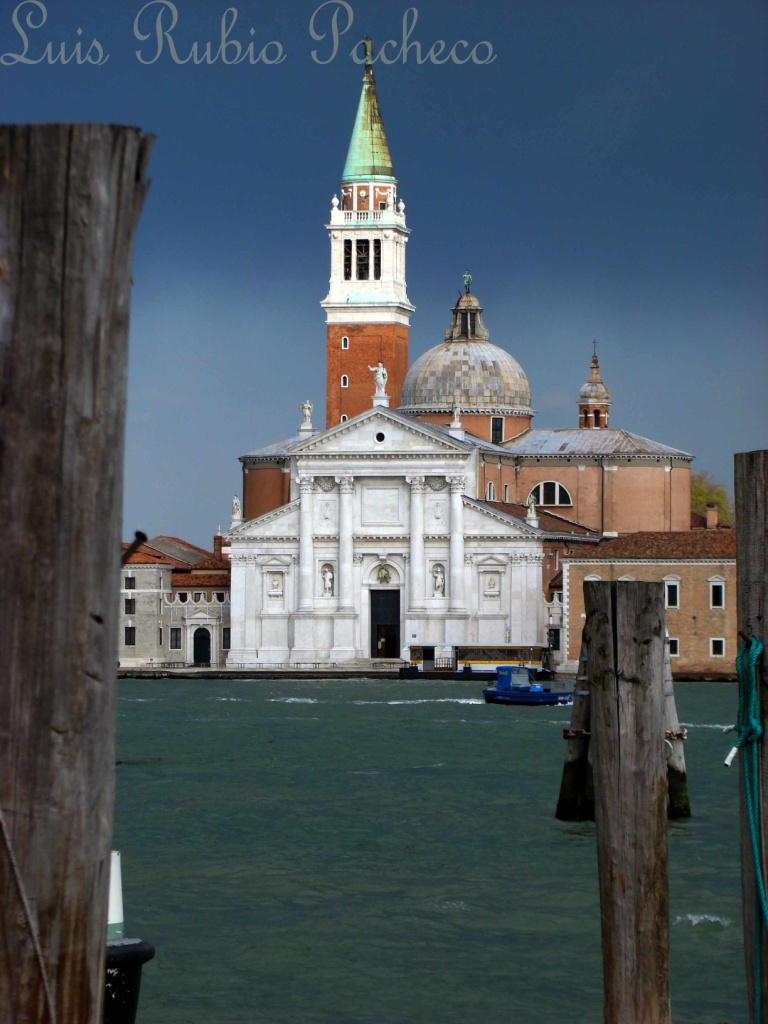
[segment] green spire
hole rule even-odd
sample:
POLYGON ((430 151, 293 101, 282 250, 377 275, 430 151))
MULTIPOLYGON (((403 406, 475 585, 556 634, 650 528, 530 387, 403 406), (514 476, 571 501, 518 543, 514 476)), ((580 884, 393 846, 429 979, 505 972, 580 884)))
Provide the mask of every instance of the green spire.
POLYGON ((366 38, 367 57, 361 95, 354 127, 341 182, 346 183, 362 180, 385 180, 396 181, 380 111, 370 54, 372 50, 366 38))

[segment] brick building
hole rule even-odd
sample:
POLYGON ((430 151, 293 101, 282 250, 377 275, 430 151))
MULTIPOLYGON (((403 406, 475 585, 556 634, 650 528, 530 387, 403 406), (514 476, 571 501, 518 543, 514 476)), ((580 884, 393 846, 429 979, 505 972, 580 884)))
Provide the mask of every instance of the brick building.
POLYGON ((613 539, 604 539, 592 547, 575 549, 563 557, 563 587, 564 645, 567 661, 563 668, 573 670, 578 662, 583 624, 585 619, 583 585, 586 580, 635 580, 663 582, 673 676, 685 678, 733 678, 736 649, 736 538, 734 529, 709 528, 678 532, 641 532, 613 539))

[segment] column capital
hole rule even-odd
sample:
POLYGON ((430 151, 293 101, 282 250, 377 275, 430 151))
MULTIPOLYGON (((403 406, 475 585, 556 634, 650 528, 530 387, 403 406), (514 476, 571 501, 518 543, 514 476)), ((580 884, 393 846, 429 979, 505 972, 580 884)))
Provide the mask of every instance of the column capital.
POLYGON ((424 476, 406 476, 406 481, 410 486, 412 492, 423 493, 426 489, 426 481, 424 476))
POLYGON ((315 478, 312 476, 300 476, 298 481, 301 493, 312 493, 315 488, 315 478))
POLYGON ((341 493, 352 493, 354 490, 354 476, 337 476, 335 479, 341 493))
POLYGON ((450 484, 451 493, 464 493, 466 481, 465 475, 447 476, 448 483, 450 484))

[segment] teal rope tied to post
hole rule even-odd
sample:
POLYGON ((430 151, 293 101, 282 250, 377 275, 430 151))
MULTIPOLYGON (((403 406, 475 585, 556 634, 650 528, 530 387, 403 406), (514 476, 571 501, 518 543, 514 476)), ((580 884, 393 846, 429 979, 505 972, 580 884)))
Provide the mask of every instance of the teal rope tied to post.
POLYGON ((741 757, 747 817, 754 865, 755 887, 755 942, 754 995, 755 1019, 760 1019, 762 1000, 762 930, 768 926, 768 898, 766 894, 762 859, 761 836, 762 829, 761 816, 759 759, 759 741, 764 731, 761 720, 757 667, 765 646, 756 638, 751 636, 737 652, 736 665, 739 687, 739 700, 736 749, 741 748, 741 757))

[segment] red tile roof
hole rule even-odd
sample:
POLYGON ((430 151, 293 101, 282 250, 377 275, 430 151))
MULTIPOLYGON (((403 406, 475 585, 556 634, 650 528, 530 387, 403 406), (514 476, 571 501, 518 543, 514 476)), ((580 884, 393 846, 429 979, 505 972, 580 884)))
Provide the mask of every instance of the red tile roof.
POLYGON ((596 545, 576 550, 566 557, 570 560, 619 560, 628 559, 673 560, 699 560, 703 559, 732 560, 736 558, 736 530, 692 530, 675 532, 643 532, 602 540, 596 545))
MULTIPOLYGON (((170 567, 180 564, 176 562, 168 556, 157 551, 145 544, 141 544, 136 549, 126 560, 123 565, 165 565, 170 567)), ((123 552, 127 551, 132 545, 128 543, 123 543, 122 548, 123 552)))
POLYGON ((173 572, 172 577, 172 586, 174 590, 190 590, 194 589, 205 590, 230 590, 230 577, 229 573, 216 574, 188 572, 173 572))
POLYGON ((203 560, 191 566, 191 571, 208 571, 229 572, 231 567, 228 559, 212 557, 203 560))

